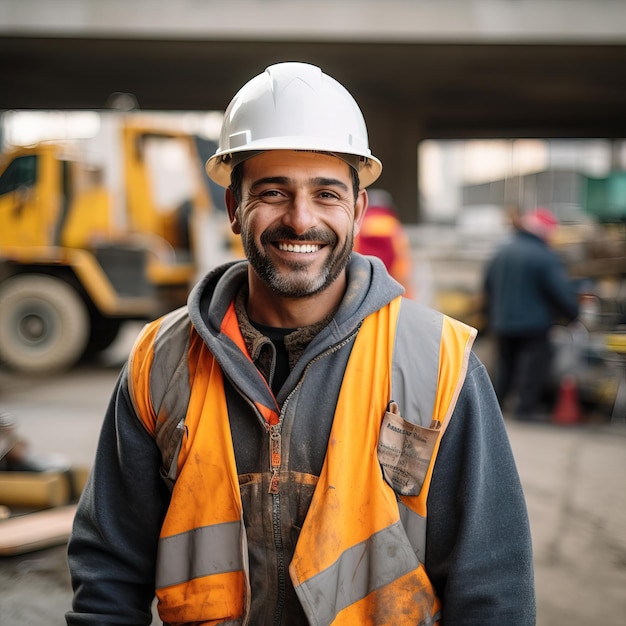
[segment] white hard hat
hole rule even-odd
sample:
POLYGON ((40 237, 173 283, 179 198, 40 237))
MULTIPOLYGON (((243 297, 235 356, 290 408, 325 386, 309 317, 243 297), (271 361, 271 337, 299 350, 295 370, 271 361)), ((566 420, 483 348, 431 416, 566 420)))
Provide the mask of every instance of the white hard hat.
POLYGON ((320 68, 306 63, 289 62, 273 65, 244 85, 234 97, 226 110, 217 151, 207 162, 206 169, 210 179, 224 187, 230 186, 230 174, 234 165, 260 152, 268 150, 314 150, 334 153, 359 171, 361 186, 366 188, 380 176, 382 164, 369 150, 367 130, 361 110, 352 96, 339 82, 322 72, 320 68))

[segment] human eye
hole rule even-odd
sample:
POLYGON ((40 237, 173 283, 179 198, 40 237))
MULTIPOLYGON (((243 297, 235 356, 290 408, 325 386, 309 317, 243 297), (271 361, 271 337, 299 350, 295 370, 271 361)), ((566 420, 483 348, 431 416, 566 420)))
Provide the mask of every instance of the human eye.
POLYGON ((258 195, 263 201, 268 202, 274 203, 279 202, 284 200, 286 196, 281 190, 274 188, 269 188, 260 191, 258 195))
POLYGON ((319 201, 326 203, 340 202, 344 200, 348 193, 348 187, 341 181, 332 177, 321 177, 315 180, 316 186, 316 190, 315 194, 319 201))
POLYGON ((252 184, 250 190, 251 194, 258 199, 265 201, 276 201, 286 197, 286 180, 284 177, 276 176, 272 176, 259 179, 252 184))
POLYGON ((275 203, 281 201, 285 197, 283 192, 275 187, 265 186, 257 186, 250 190, 249 199, 269 203, 275 203))
POLYGON ((262 190, 259 195, 263 196, 264 197, 276 197, 282 195, 280 191, 276 189, 265 189, 267 190, 262 190))
POLYGON ((338 206, 344 204, 344 199, 342 195, 339 191, 332 189, 325 188, 318 191, 315 196, 315 200, 320 206, 329 208, 338 206))
POLYGON ((318 193, 318 197, 322 198, 323 199, 331 199, 329 200, 339 199, 339 195, 336 192, 328 190, 323 190, 318 193))

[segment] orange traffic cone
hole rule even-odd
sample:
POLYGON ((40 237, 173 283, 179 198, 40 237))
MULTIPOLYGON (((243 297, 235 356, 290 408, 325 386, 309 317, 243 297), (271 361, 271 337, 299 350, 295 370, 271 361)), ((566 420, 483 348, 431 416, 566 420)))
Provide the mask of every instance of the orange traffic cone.
POLYGON ((568 425, 573 424, 579 424, 582 420, 582 414, 579 402, 577 384, 576 379, 572 376, 564 376, 561 380, 557 402, 552 415, 552 422, 556 424, 568 425))

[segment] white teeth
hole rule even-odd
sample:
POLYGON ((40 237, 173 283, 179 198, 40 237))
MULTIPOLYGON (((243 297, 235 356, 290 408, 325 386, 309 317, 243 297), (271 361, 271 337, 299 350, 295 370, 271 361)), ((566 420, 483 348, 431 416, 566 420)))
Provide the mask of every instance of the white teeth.
POLYGON ((306 244, 298 245, 300 244, 292 245, 294 244, 279 243, 278 246, 280 250, 285 251, 299 253, 309 253, 318 251, 321 247, 320 245, 306 244))

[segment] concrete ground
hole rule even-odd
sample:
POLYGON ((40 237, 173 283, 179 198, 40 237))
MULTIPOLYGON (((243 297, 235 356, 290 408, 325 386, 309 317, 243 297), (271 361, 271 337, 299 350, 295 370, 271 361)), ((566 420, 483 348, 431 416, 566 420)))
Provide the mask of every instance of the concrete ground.
POLYGON ((626 475, 626 432, 625 428, 573 427, 517 423, 508 421, 507 425, 526 496, 533 538, 539 626, 581 626, 588 624, 619 626, 626 624, 626 491, 623 486, 626 475))
MULTIPOLYGON (((626 425, 597 422, 574 426, 522 423, 506 421, 527 499, 534 544, 539 626, 625 626, 626 617, 626 425)), ((91 463, 103 412, 125 352, 123 339, 100 366, 84 366, 72 372, 45 379, 31 379, 0 372, 0 411, 8 411, 17 418, 21 431, 37 450, 58 452, 67 456, 78 466, 91 463)), ((0 558, 0 623, 4 626, 55 626, 64 624, 64 612, 70 608, 71 594, 65 558, 65 545, 24 555, 0 558)))

